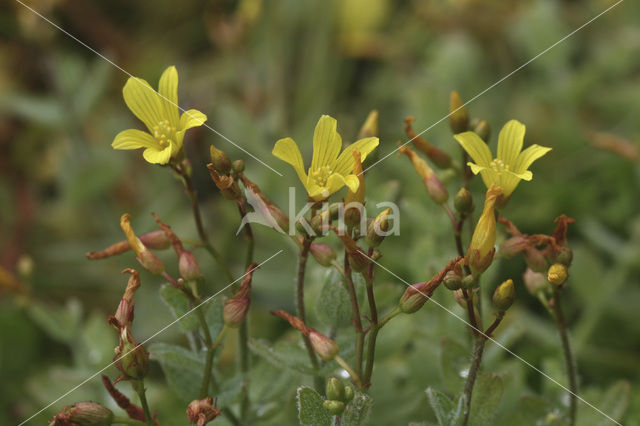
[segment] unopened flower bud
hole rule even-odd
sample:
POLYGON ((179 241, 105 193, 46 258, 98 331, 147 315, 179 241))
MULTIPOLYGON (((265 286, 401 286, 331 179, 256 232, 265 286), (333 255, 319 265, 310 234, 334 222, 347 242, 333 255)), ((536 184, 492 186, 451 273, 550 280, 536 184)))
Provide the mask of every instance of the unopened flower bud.
POLYGON ((352 400, 353 400, 354 396, 354 390, 352 386, 348 385, 346 386, 345 387, 345 402, 347 402, 347 403, 352 400))
POLYGON ((499 251, 499 255, 505 258, 509 259, 521 253, 530 247, 530 243, 526 237, 522 235, 517 235, 502 242, 499 251))
POLYGON ((331 266, 333 261, 337 258, 337 254, 329 245, 322 243, 312 243, 309 248, 310 252, 315 259, 319 263, 323 266, 327 267, 331 266))
POLYGON ((476 226, 467 252, 467 256, 470 267, 474 275, 478 275, 485 271, 492 262, 495 251, 496 229, 496 222, 494 208, 497 197, 502 193, 501 189, 492 186, 487 192, 483 212, 476 226))
POLYGON ((422 179, 429 195, 438 204, 442 204, 448 200, 448 192, 444 186, 427 163, 416 154, 407 146, 401 146, 399 150, 400 152, 408 157, 412 163, 416 171, 422 179))
POLYGON ((234 160, 232 164, 232 168, 235 173, 240 173, 244 172, 245 168, 245 164, 243 160, 239 159, 238 160, 234 160))
POLYGON ((410 139, 414 147, 428 157, 438 168, 443 169, 451 168, 452 162, 451 158, 447 153, 432 145, 425 139, 413 131, 412 124, 415 119, 414 117, 407 117, 405 120, 405 130, 407 135, 410 139))
POLYGON ((523 280, 530 294, 535 295, 549 288, 549 284, 546 278, 543 274, 533 271, 528 268, 523 275, 523 280))
POLYGON ((94 402, 78 402, 71 406, 66 406, 49 421, 49 426, 73 426, 77 425, 84 426, 111 426, 114 416, 111 410, 101 404, 94 402))
POLYGON ((211 177, 214 182, 222 195, 227 199, 232 200, 236 200, 242 197, 242 194, 237 184, 232 176, 221 174, 216 170, 212 163, 207 165, 211 177))
POLYGON ((398 304, 400 311, 408 314, 413 313, 420 309, 432 295, 435 290, 444 279, 447 273, 457 268, 458 263, 462 258, 458 257, 451 261, 437 274, 429 281, 411 285, 404 292, 398 304))
POLYGON ((247 273, 244 277, 240 288, 234 295, 234 296, 226 301, 223 308, 223 318, 225 325, 234 328, 239 327, 245 319, 250 305, 251 284, 253 272, 257 266, 254 262, 247 268, 247 273))
POLYGON ((190 423, 199 426, 203 426, 217 417, 221 414, 221 411, 215 406, 211 397, 200 400, 194 400, 188 405, 186 413, 190 423))
POLYGON ((344 402, 335 400, 325 400, 323 403, 323 407, 331 414, 337 416, 341 416, 345 409, 345 405, 344 402))
POLYGON ((327 337, 315 330, 311 329, 309 332, 308 337, 312 347, 319 356, 325 361, 330 361, 334 359, 339 352, 339 348, 337 344, 331 339, 327 337))
POLYGON ((361 139, 369 137, 375 137, 379 136, 379 127, 378 123, 379 119, 379 115, 377 110, 372 110, 368 115, 364 123, 360 129, 358 135, 358 139, 361 139))
POLYGON ((363 271, 369 264, 369 259, 351 236, 339 231, 337 228, 333 227, 332 228, 338 237, 342 242, 344 246, 348 256, 348 260, 350 265, 354 271, 359 272, 363 271))
POLYGON ((328 400, 332 400, 345 401, 345 387, 341 380, 335 377, 330 377, 327 382, 325 392, 326 396, 328 400))
POLYGON ((559 251, 556 254, 555 258, 555 262, 560 263, 568 267, 571 265, 573 258, 573 254, 572 250, 568 247, 564 246, 566 247, 560 247, 559 251))
POLYGON ((515 298, 515 290, 513 280, 509 279, 499 285, 494 292, 493 297, 493 303, 496 309, 503 312, 507 310, 512 304, 515 298))
POLYGON ((135 269, 128 268, 123 271, 123 273, 129 273, 130 275, 125 292, 122 298, 114 316, 110 318, 109 322, 116 326, 119 329, 123 327, 130 327, 132 323, 134 316, 135 299, 134 295, 136 291, 140 286, 139 274, 135 269))
POLYGON ((462 286, 462 277, 454 271, 449 271, 445 276, 443 283, 447 289, 452 290, 457 290, 461 288, 462 286))
POLYGON ((232 164, 229 158, 225 152, 217 148, 213 145, 210 145, 210 151, 211 163, 214 169, 219 173, 223 175, 228 175, 231 169, 232 164))
POLYGON ((376 247, 381 244, 385 237, 390 226, 389 219, 390 208, 387 208, 376 216, 374 220, 370 222, 368 226, 365 240, 367 244, 371 247, 376 247))
POLYGON ((477 134, 483 141, 488 142, 489 140, 490 135, 491 131, 489 123, 485 120, 479 120, 474 124, 473 128, 473 132, 477 134))
POLYGON ((337 215, 340 207, 339 204, 335 204, 326 209, 321 211, 311 218, 309 223, 313 231, 317 234, 323 235, 327 232, 332 221, 337 215))
POLYGON ((123 327, 120 336, 120 345, 116 347, 114 360, 117 368, 122 374, 124 378, 128 379, 139 380, 145 377, 148 371, 148 354, 143 347, 137 344, 129 331, 128 327, 123 327))
POLYGON ((528 247, 524 252, 524 257, 528 267, 536 272, 544 272, 548 267, 548 263, 541 251, 533 247, 528 247))
POLYGON ((454 198, 454 206, 457 212, 465 214, 469 214, 473 211, 475 206, 473 200, 471 192, 467 189, 463 187, 456 194, 454 198))
POLYGON ((164 266, 162 262, 154 253, 149 250, 135 234, 130 224, 130 215, 127 213, 122 215, 121 220, 121 227, 126 236, 131 248, 136 254, 138 260, 143 267, 153 274, 161 274, 164 270, 164 266))
POLYGON ((202 275, 199 264, 196 258, 190 251, 185 250, 180 254, 179 261, 179 270, 180 274, 185 281, 195 281, 201 278, 202 275))
POLYGON ((464 106, 464 104, 457 91, 452 91, 450 95, 449 122, 452 130, 454 134, 462 133, 468 130, 469 122, 469 117, 467 109, 464 106))
POLYGON ((557 287, 562 285, 567 279, 569 275, 568 273, 568 269, 565 265, 560 263, 556 263, 551 266, 548 271, 547 276, 547 280, 552 284, 557 287))

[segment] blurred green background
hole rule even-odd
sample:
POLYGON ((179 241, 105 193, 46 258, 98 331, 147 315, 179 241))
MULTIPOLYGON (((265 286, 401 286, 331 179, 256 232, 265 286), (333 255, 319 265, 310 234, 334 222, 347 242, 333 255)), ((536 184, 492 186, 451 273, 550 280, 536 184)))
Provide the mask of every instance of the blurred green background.
MULTIPOLYGON (((234 235, 239 222, 235 208, 218 194, 205 169, 210 143, 246 162, 246 172, 277 204, 286 205, 289 185, 302 189, 292 169, 269 154, 277 138, 293 136, 309 162, 313 127, 322 113, 337 117, 343 140, 352 141, 371 108, 380 111, 380 159, 405 139, 403 117, 413 114, 417 132, 447 115, 449 91, 456 89, 466 101, 614 3, 607 0, 569 1, 530 1, 468 0, 391 2, 387 0, 297 1, 128 1, 34 0, 26 3, 134 75, 147 79, 154 86, 165 67, 176 64, 180 75, 180 106, 206 112, 209 125, 286 176, 280 177, 205 127, 190 130, 185 141, 209 234, 237 276, 244 267, 244 242, 234 235)), ((12 0, 0 4, 0 278, 0 423, 15 425, 111 361, 116 339, 105 318, 114 312, 127 280, 119 271, 136 263, 131 254, 91 263, 83 255, 122 239, 119 216, 128 211, 139 234, 156 228, 150 213, 155 211, 184 238, 197 239, 184 190, 165 168, 147 165, 139 151, 114 151, 109 145, 119 131, 141 125, 126 108, 120 92, 128 76, 12 0)), ((640 316, 640 143, 640 4, 627 0, 469 105, 470 115, 488 120, 495 132, 512 117, 528 125, 525 142, 554 147, 551 153, 533 165, 534 181, 520 184, 504 213, 525 233, 551 233, 554 217, 564 214, 577 219, 568 236, 575 255, 565 307, 578 364, 582 396, 626 425, 640 425, 640 316)), ((454 394, 471 344, 463 323, 429 302, 418 314, 400 317, 381 332, 371 393, 374 402, 372 425, 436 422, 423 391, 429 386, 454 394)), ((401 207, 401 235, 384 241, 382 264, 411 283, 427 280, 456 254, 447 217, 432 203, 408 162, 394 154, 367 173, 369 213, 378 201, 395 201, 401 207)), ((517 300, 497 334, 499 341, 559 382, 566 383, 558 335, 550 318, 522 284, 523 260, 497 261, 482 282, 486 301, 498 283, 511 276, 517 284, 517 300)), ((255 273, 250 335, 261 343, 300 342, 283 323, 267 314, 270 309, 292 309, 296 247, 267 228, 255 227, 258 262, 282 248, 286 251, 255 273)), ((549 425, 567 400, 561 389, 499 348, 488 343, 483 368, 503 375, 504 392, 493 424, 534 424, 516 417, 525 413, 523 397, 549 425)), ((310 378, 266 360, 256 349, 252 399, 268 413, 260 424, 295 424, 295 386, 312 383, 310 378)), ((163 280, 143 272, 133 330, 140 341, 174 319, 158 295, 163 280)), ((154 361, 148 383, 150 403, 165 424, 185 424, 185 397, 166 384, 162 368, 154 361)), ((324 332, 334 328, 319 302, 328 272, 311 260, 306 292, 313 326, 324 332)), ((40 425, 64 404, 90 399, 113 405, 97 377, 30 422, 40 425)), ((376 290, 383 312, 392 308, 405 285, 381 269, 376 274, 376 290)), ((458 160, 460 154, 445 119, 424 136, 458 160)), ((238 396, 233 374, 234 334, 219 359, 223 376, 229 376, 227 402, 238 396)), ((196 251, 211 290, 227 283, 205 251, 196 251)), ((606 418, 580 403, 579 425, 605 425, 606 418)), ((189 345, 177 324, 152 341, 189 345)), ((463 316, 449 292, 441 288, 434 299, 463 316)), ((171 271, 177 269, 170 251, 159 253, 171 271)), ((337 339, 348 354, 349 326, 337 339)), ((477 204, 483 198, 479 179, 473 183, 477 204)), ((458 190, 452 179, 449 192, 458 190)))

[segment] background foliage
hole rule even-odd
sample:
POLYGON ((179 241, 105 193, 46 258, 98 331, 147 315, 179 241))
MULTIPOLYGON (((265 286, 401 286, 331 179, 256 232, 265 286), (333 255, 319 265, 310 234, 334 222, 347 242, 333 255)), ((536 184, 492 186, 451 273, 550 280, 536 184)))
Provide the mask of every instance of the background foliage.
MULTIPOLYGON (((298 184, 295 174, 269 154, 275 140, 290 135, 310 152, 310 134, 321 113, 337 117, 344 141, 352 140, 370 109, 380 110, 380 157, 405 138, 402 118, 413 114, 419 131, 447 114, 449 90, 456 89, 467 100, 612 4, 608 1, 417 1, 357 0, 302 2, 296 0, 219 2, 122 1, 38 0, 29 4, 133 74, 155 83, 164 68, 174 63, 180 72, 180 102, 208 114, 208 124, 285 174, 282 179, 204 127, 192 130, 186 141, 211 238, 237 273, 243 269, 242 242, 234 236, 238 221, 232 204, 223 202, 204 168, 210 143, 247 162, 247 175, 278 203, 286 206, 287 188, 298 184)), ((122 100, 121 88, 128 77, 18 4, 10 1, 0 5, 0 265, 17 274, 30 293, 20 296, 5 291, 0 301, 0 424, 17 423, 111 361, 116 340, 104 319, 115 310, 126 282, 119 272, 134 261, 126 255, 99 262, 88 262, 83 254, 123 238, 117 220, 124 211, 131 212, 135 230, 155 229, 150 212, 155 211, 183 237, 197 237, 181 186, 165 170, 145 164, 138 152, 115 152, 109 145, 118 131, 137 126, 122 100)), ((569 242, 575 253, 565 307, 577 358, 583 396, 608 414, 637 426, 640 413, 639 375, 640 175, 638 148, 640 97, 640 5, 628 0, 469 105, 472 114, 487 119, 495 130, 512 117, 527 124, 527 142, 554 147, 552 153, 534 165, 535 182, 521 184, 505 212, 526 233, 551 232, 553 218, 564 213, 576 219, 569 242), (608 132, 629 141, 630 155, 624 156, 593 146, 594 132, 608 132)), ((449 397, 459 391, 471 344, 462 322, 429 302, 417 315, 401 316, 380 333, 371 396, 371 424, 438 423, 438 406, 456 406, 449 397)), ((264 424, 295 424, 297 398, 316 398, 296 385, 312 383, 298 336, 267 313, 271 309, 293 309, 294 245, 269 230, 256 227, 257 259, 265 259, 282 247, 286 251, 255 274, 251 318, 254 358, 252 397, 264 414, 264 424)), ((384 200, 396 201, 402 209, 401 236, 385 240, 383 264, 410 283, 428 279, 456 253, 447 218, 430 200, 406 161, 393 155, 367 174, 368 206, 384 200)), ((517 299, 496 336, 500 342, 563 384, 564 374, 558 336, 547 314, 522 285, 523 261, 497 262, 482 280, 486 298, 504 278, 516 280, 517 299)), ((513 424, 536 418, 552 423, 563 394, 560 388, 494 345, 488 344, 483 367, 487 374, 477 387, 502 386, 502 397, 480 405, 498 407, 492 424, 513 424)), ((167 424, 184 424, 184 410, 204 361, 190 350, 186 331, 195 325, 187 319, 153 340, 149 398, 167 424)), ((312 261, 306 292, 313 324, 323 331, 345 329, 350 314, 333 310, 342 295, 331 289, 337 278, 312 261)), ((175 318, 160 296, 161 280, 143 272, 136 310, 136 332, 142 339, 175 318)), ((88 383, 34 421, 40 423, 64 404, 87 399, 109 401, 98 378, 88 383)), ((375 286, 382 307, 394 306, 405 285, 379 270, 375 286)), ((445 120, 424 136, 459 158, 445 120)), ((202 252, 197 252, 212 290, 226 283, 202 252)), ((579 425, 603 425, 607 419, 580 403, 579 425)), ((229 373, 218 402, 235 401, 239 380, 229 373)), ((219 364, 231 372, 235 349, 233 333, 220 355, 219 364)), ((445 289, 436 292, 436 300, 459 315, 463 313, 445 289)), ((339 332, 337 339, 348 358, 350 335, 339 332)), ((221 307, 213 301, 209 313, 221 307)))

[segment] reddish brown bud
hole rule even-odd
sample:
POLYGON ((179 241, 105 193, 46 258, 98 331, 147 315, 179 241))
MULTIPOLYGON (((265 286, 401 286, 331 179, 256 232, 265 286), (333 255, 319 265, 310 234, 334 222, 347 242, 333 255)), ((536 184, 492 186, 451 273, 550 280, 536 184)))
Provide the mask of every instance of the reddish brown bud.
POLYGON ((221 175, 215 170, 214 166, 210 162, 207 167, 210 173, 212 179, 224 197, 230 200, 235 200, 240 199, 242 195, 240 190, 237 184, 232 176, 221 175))
POLYGON ((549 288, 549 284, 546 278, 543 274, 533 271, 528 268, 523 275, 523 280, 530 294, 535 295, 549 288))
POLYGON ((342 242, 344 246, 348 256, 349 265, 350 264, 354 271, 359 272, 363 271, 369 264, 369 259, 352 237, 342 232, 337 228, 332 226, 332 229, 338 237, 342 242))
MULTIPOLYGON (((140 241, 147 247, 151 249, 156 249, 160 250, 168 248, 170 244, 163 231, 159 230, 155 230, 145 234, 140 235, 140 241)), ((106 258, 124 253, 131 249, 129 241, 125 240, 116 243, 103 250, 96 252, 87 252, 86 257, 91 260, 103 259, 106 258)))
POLYGON ((327 267, 331 266, 333 261, 337 258, 337 254, 329 245, 322 243, 312 243, 310 246, 310 252, 315 259, 319 263, 323 266, 327 267))
POLYGON ((185 281, 195 281, 201 278, 202 275, 199 264, 196 258, 190 251, 184 250, 181 254, 179 258, 179 268, 180 274, 185 281))
POLYGON ((529 242, 526 236, 520 235, 508 239, 504 241, 500 246, 499 252, 500 256, 504 257, 509 259, 521 253, 525 250, 530 246, 529 242))
POLYGON ((528 267, 536 272, 543 272, 548 268, 548 263, 541 251, 533 247, 528 247, 524 252, 524 257, 528 267))
POLYGON ((49 422, 49 426, 111 426, 114 416, 110 410, 102 405, 95 402, 78 402, 71 406, 65 406, 60 413, 56 414, 49 422))
POLYGON ((415 133, 412 127, 412 123, 415 121, 415 117, 407 117, 405 120, 405 130, 407 135, 410 139, 414 147, 426 156, 440 169, 447 169, 451 167, 452 163, 451 157, 448 154, 431 144, 425 139, 415 133))
POLYGON ((257 264, 253 263, 247 268, 247 273, 244 277, 240 288, 234 295, 234 296, 226 301, 223 308, 223 319, 225 324, 230 327, 235 328, 239 327, 245 319, 250 305, 251 284, 253 272, 257 268, 257 264))
POLYGON ((111 322, 119 329, 123 327, 130 327, 134 318, 134 314, 135 300, 134 295, 136 291, 140 286, 139 272, 129 267, 121 272, 125 273, 129 273, 130 275, 126 289, 122 299, 111 322))
POLYGON ((435 276, 429 281, 416 284, 410 286, 406 289, 401 298, 398 305, 401 311, 408 314, 413 313, 420 309, 432 295, 435 290, 441 283, 448 272, 453 270, 457 267, 457 263, 463 258, 459 257, 451 261, 435 276))
POLYGON ((312 347, 322 360, 326 361, 330 361, 334 359, 339 352, 339 348, 337 344, 331 339, 327 337, 315 330, 311 329, 308 335, 308 337, 312 347))
POLYGON ((204 399, 192 401, 188 406, 186 413, 190 423, 199 426, 203 426, 217 417, 221 414, 221 411, 217 409, 217 403, 215 406, 212 397, 208 397, 204 399))
POLYGON ((275 311, 271 311, 271 314, 279 317, 289 322, 292 327, 299 331, 304 335, 307 336, 311 329, 308 328, 301 319, 286 312, 282 310, 275 311))
POLYGON ((164 270, 164 266, 162 262, 154 253, 149 250, 135 234, 130 224, 130 215, 127 213, 122 215, 120 224, 132 249, 136 254, 138 260, 143 267, 153 274, 161 274, 164 270))

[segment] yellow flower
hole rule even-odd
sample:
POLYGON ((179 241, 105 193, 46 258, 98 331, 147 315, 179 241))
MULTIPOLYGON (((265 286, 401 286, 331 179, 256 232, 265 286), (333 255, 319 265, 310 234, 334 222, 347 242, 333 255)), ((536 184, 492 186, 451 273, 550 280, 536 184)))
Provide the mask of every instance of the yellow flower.
POLYGON ((532 173, 528 169, 533 162, 547 153, 552 149, 535 144, 522 151, 523 142, 525 133, 525 125, 513 119, 504 125, 499 135, 497 157, 492 160, 492 154, 485 142, 474 132, 467 132, 456 134, 455 138, 475 162, 467 163, 474 174, 480 174, 488 189, 494 184, 502 189, 502 197, 506 202, 521 180, 531 181, 532 173))
POLYGON ((290 138, 281 139, 277 141, 272 152, 274 156, 288 163, 295 169, 309 196, 315 201, 322 201, 346 185, 352 193, 359 189, 359 179, 353 172, 355 161, 353 151, 357 149, 361 155, 361 162, 376 148, 379 142, 378 137, 370 137, 361 139, 350 145, 341 153, 342 143, 341 137, 337 131, 337 123, 335 119, 327 115, 323 115, 316 126, 313 139, 313 154, 311 166, 306 174, 300 151, 296 143, 290 138))
POLYGON ((143 155, 147 162, 157 164, 166 164, 181 151, 185 132, 190 128, 200 126, 207 120, 206 115, 194 109, 186 111, 181 115, 179 114, 177 93, 178 85, 178 74, 175 66, 170 66, 163 73, 160 79, 158 93, 145 80, 135 77, 130 77, 122 90, 125 102, 129 108, 148 128, 149 133, 135 129, 130 129, 120 132, 115 138, 112 144, 113 149, 134 149, 145 148, 143 155))

